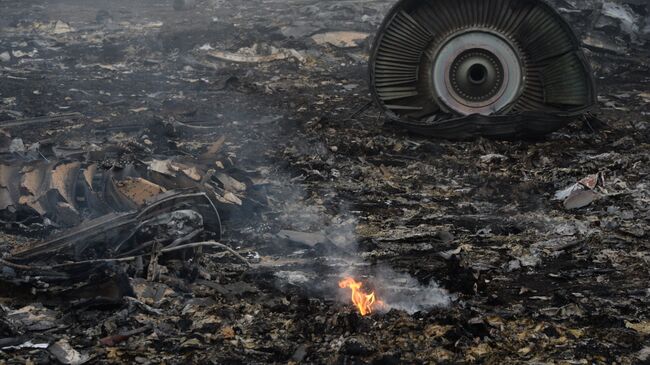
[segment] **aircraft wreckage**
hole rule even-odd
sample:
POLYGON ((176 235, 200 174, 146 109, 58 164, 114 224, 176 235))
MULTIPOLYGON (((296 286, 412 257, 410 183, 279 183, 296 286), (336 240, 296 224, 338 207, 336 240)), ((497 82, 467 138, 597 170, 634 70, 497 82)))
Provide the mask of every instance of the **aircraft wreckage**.
POLYGON ((371 89, 375 100, 392 122, 413 132, 442 138, 461 139, 481 136, 502 138, 539 136, 555 131, 589 111, 597 101, 591 69, 570 26, 552 7, 541 1, 499 0, 484 1, 472 0, 451 0, 429 1, 402 0, 395 5, 386 18, 377 35, 371 55, 370 68, 371 89))

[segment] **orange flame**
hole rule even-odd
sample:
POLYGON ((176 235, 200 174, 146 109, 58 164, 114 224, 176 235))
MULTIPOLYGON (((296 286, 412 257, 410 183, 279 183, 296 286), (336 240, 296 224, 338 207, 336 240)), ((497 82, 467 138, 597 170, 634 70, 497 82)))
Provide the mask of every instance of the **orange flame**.
POLYGON ((343 289, 344 288, 349 288, 352 292, 351 297, 353 304, 358 308, 360 315, 365 316, 371 314, 373 310, 373 305, 380 305, 383 303, 377 300, 374 291, 368 294, 361 290, 362 283, 356 281, 352 278, 349 277, 344 279, 339 282, 339 287, 343 289))

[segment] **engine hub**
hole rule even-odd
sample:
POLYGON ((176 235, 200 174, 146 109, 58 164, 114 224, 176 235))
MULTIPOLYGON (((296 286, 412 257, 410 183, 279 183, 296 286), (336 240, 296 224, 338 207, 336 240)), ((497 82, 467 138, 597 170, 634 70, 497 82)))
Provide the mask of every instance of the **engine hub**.
POLYGON ((432 83, 436 94, 444 106, 457 113, 467 115, 477 113, 487 115, 500 111, 512 103, 521 92, 523 84, 523 67, 515 50, 506 40, 490 33, 479 31, 472 31, 454 35, 445 42, 437 53, 433 66, 432 77, 432 83))

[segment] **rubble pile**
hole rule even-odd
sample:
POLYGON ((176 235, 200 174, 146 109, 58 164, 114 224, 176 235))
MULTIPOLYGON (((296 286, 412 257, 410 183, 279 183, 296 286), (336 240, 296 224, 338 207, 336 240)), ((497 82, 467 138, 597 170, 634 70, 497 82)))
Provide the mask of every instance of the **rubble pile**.
POLYGON ((637 363, 650 360, 650 294, 648 269, 650 102, 647 40, 648 6, 644 1, 550 1, 576 29, 595 71, 600 111, 594 120, 576 122, 540 140, 476 140, 464 142, 437 140, 394 129, 371 102, 366 74, 372 36, 394 2, 358 0, 329 2, 307 0, 187 1, 122 1, 14 0, 0 2, 0 353, 0 364, 39 363, 331 363, 364 364, 431 363, 637 363), (355 285, 364 313, 352 304, 349 277, 355 285))

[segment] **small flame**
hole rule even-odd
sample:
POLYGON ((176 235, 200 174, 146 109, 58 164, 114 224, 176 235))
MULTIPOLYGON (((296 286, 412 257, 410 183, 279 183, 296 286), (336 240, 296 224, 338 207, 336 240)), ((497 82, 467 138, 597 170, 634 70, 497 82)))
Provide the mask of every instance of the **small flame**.
POLYGON ((371 314, 373 311, 373 306, 378 305, 382 305, 383 303, 377 300, 374 291, 368 294, 361 290, 362 283, 356 281, 352 278, 349 277, 344 279, 339 282, 339 287, 343 289, 344 288, 349 288, 352 292, 351 297, 353 304, 358 308, 360 315, 365 316, 371 314))

